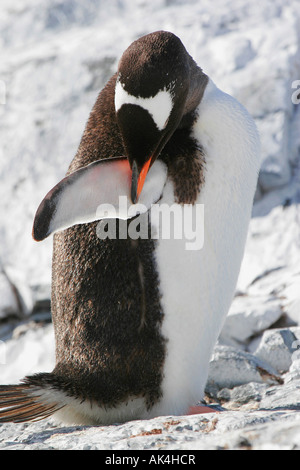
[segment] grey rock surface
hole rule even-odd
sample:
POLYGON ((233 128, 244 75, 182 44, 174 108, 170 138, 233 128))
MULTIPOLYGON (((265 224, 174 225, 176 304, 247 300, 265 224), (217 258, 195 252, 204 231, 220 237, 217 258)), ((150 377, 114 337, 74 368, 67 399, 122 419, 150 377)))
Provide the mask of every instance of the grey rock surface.
POLYGON ((264 383, 277 383, 280 379, 276 370, 266 362, 262 360, 258 357, 246 352, 238 350, 232 347, 217 345, 214 350, 210 363, 208 382, 209 386, 213 384, 220 388, 231 388, 251 382, 264 383))
POLYGON ((290 328, 270 330, 266 330, 263 335, 258 347, 255 352, 255 356, 270 364, 278 372, 287 372, 293 362, 292 357, 296 351, 300 338, 300 327, 294 328, 290 328))
POLYGON ((104 427, 99 426, 77 427, 56 427, 48 422, 40 424, 6 424, 1 426, 0 439, 0 449, 21 450, 144 450, 152 451, 177 450, 189 450, 272 449, 300 450, 300 413, 291 410, 271 411, 259 411, 228 411, 183 417, 161 417, 146 421, 136 421, 104 427))

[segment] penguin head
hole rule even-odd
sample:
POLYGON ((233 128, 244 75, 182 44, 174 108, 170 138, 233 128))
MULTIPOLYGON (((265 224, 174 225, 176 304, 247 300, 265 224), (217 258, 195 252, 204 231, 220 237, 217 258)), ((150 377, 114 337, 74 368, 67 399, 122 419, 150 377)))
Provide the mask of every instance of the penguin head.
POLYGON ((122 56, 119 63, 115 88, 115 106, 116 118, 124 144, 125 156, 98 160, 69 174, 48 192, 38 208, 33 225, 33 238, 39 242, 51 234, 77 224, 88 223, 105 218, 129 218, 134 216, 137 212, 122 211, 120 207, 120 197, 125 195, 127 204, 139 202, 136 206, 143 206, 147 211, 161 196, 167 176, 167 166, 161 161, 155 161, 168 141, 179 126, 183 124, 182 118, 195 110, 201 100, 208 78, 197 65, 188 53, 179 38, 170 32, 159 31, 144 36, 132 43, 122 56), (105 216, 98 208, 106 206, 105 216), (146 177, 151 166, 152 168, 145 183, 146 177))
POLYGON ((123 54, 119 63, 115 92, 115 108, 117 120, 122 136, 127 157, 132 169, 131 197, 133 204, 137 201, 141 193, 148 170, 178 126, 183 116, 189 90, 190 64, 191 59, 179 38, 170 32, 159 31, 144 36, 133 42, 123 54))

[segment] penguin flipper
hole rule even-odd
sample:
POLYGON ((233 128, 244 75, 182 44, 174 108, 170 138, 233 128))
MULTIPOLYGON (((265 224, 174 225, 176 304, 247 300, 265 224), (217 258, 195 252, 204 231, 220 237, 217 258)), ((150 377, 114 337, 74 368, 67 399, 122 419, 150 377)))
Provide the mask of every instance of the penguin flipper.
POLYGON ((19 423, 29 421, 37 421, 48 417, 61 408, 58 403, 47 403, 43 402, 38 394, 38 390, 30 385, 25 383, 14 385, 0 385, 0 423, 5 423, 10 422, 19 423))
POLYGON ((131 172, 128 160, 124 157, 118 157, 109 159, 99 160, 75 171, 64 178, 48 192, 39 206, 35 216, 32 233, 33 237, 36 241, 41 241, 53 233, 79 223, 87 223, 97 220, 97 210, 100 205, 105 203, 114 205, 118 203, 118 196, 123 195, 129 195, 131 172))
POLYGON ((167 172, 166 167, 162 162, 155 162, 149 172, 138 204, 132 204, 130 196, 132 172, 127 157, 116 157, 96 161, 68 175, 49 191, 39 206, 35 216, 32 233, 34 240, 40 241, 46 238, 51 234, 78 224, 87 223, 106 218, 114 218, 127 219, 146 212, 160 197, 165 184, 167 172), (120 197, 125 197, 123 205, 120 201, 120 197), (133 209, 128 213, 129 208, 133 209))

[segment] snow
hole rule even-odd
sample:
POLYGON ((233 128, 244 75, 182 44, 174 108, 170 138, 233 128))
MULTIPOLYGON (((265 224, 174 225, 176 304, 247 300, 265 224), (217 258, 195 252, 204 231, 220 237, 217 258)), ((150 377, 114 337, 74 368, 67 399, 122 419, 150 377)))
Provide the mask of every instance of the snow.
MULTIPOLYGON (((262 140, 262 164, 246 249, 235 297, 221 336, 222 355, 215 354, 211 369, 215 371, 218 356, 225 363, 229 357, 233 361, 246 354, 265 351, 264 360, 269 358, 265 332, 283 355, 287 355, 281 333, 272 332, 274 324, 289 329, 300 324, 300 104, 295 91, 300 90, 300 14, 298 0, 262 0, 258 2, 243 0, 153 0, 149 3, 142 0, 45 0, 41 2, 34 0, 2 0, 0 8, 0 221, 0 383, 16 382, 28 373, 51 370, 54 363, 54 343, 52 326, 40 327, 34 315, 50 300, 52 239, 37 244, 31 237, 32 223, 36 209, 47 191, 63 177, 75 153, 90 111, 102 86, 115 71, 121 54, 130 43, 141 35, 160 29, 170 30, 179 36, 192 56, 218 86, 241 101, 255 118, 262 140), (20 322, 25 331, 17 333, 11 333, 20 322), (34 328, 23 326, 35 319, 34 328)), ((297 379, 297 362, 293 361, 289 373, 297 379)), ((276 397, 286 385, 277 385, 276 397)), ((239 385, 237 378, 231 377, 233 387, 239 385)), ((256 371, 252 368, 249 380, 256 377, 256 371)), ((262 438, 257 447, 266 445, 262 438)))

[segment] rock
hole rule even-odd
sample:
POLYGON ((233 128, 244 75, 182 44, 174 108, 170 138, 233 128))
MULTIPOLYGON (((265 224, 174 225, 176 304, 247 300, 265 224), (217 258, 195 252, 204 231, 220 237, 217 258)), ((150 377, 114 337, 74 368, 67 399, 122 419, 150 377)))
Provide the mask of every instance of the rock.
POLYGON ((216 386, 220 389, 225 388, 231 388, 251 382, 274 384, 281 380, 276 370, 267 363, 251 354, 228 346, 217 345, 214 350, 213 356, 210 362, 209 369, 208 382, 207 387, 216 386))
POLYGON ((282 294, 284 297, 282 304, 284 310, 287 316, 290 320, 296 324, 300 325, 300 273, 294 272, 296 273, 291 273, 290 279, 289 279, 284 288, 282 294))
POLYGON ((25 279, 25 273, 11 266, 5 266, 0 273, 0 318, 5 319, 11 316, 19 318, 23 318, 30 315, 33 310, 33 299, 31 290, 25 279))
POLYGON ((32 313, 33 309, 33 298, 31 289, 26 279, 24 271, 12 266, 5 266, 5 272, 10 282, 16 297, 18 305, 19 315, 20 317, 24 317, 28 316, 32 313))
MULTIPOLYGON (((222 401, 226 411, 201 415, 179 417, 175 416, 160 417, 150 420, 136 421, 108 426, 81 426, 67 427, 53 425, 50 420, 38 423, 12 424, 0 425, 0 449, 23 450, 51 449, 128 450, 141 449, 145 450, 226 449, 295 448, 299 444, 293 436, 298 436, 300 431, 300 414, 294 411, 299 409, 299 395, 300 380, 287 374, 279 386, 280 379, 270 367, 254 356, 230 347, 216 346, 212 362, 213 367, 210 373, 211 384, 215 387, 215 396, 222 401), (281 430, 291 437, 289 442, 281 430)), ((45 327, 27 331, 16 340, 10 340, 5 343, 7 355, 7 378, 2 364, 1 383, 8 383, 8 376, 12 377, 12 367, 15 373, 12 382, 19 382, 25 361, 28 373, 51 370, 54 362, 54 341, 52 324, 45 327), (48 361, 48 368, 46 364, 46 356, 48 361)), ((296 348, 293 364, 299 363, 298 353, 296 348)))
POLYGON ((281 409, 288 410, 286 409, 296 410, 300 410, 300 379, 291 381, 284 385, 273 386, 268 388, 265 393, 260 402, 259 408, 262 410, 268 409, 272 410, 281 409))
MULTIPOLYGON (((298 34, 299 18, 297 14, 287 14, 275 15, 265 28, 257 28, 253 30, 244 30, 240 40, 240 44, 232 44, 231 49, 226 54, 222 52, 230 48, 230 42, 236 33, 235 31, 228 34, 225 42, 223 37, 215 39, 222 43, 220 47, 222 58, 220 60, 222 74, 227 70, 230 75, 229 91, 234 90, 236 96, 248 109, 255 118, 261 136, 262 146, 262 163, 259 178, 259 186, 263 193, 273 190, 289 183, 292 173, 291 160, 299 157, 298 151, 291 142, 294 132, 295 125, 299 120, 292 99, 293 90, 291 84, 299 74, 300 69, 299 58, 300 43, 298 34), (233 62, 237 66, 239 48, 246 54, 242 68, 230 66, 233 62), (269 57, 269 60, 264 60, 263 57, 269 57), (247 38, 250 44, 247 45, 247 38)), ((294 143, 298 146, 296 137, 294 143)), ((215 56, 218 60, 218 51, 215 56)))
POLYGON ((13 290, 12 286, 7 277, 3 272, 0 272, 0 319, 4 319, 12 315, 18 315, 19 309, 17 299, 13 290))
POLYGON ((256 356, 270 365, 279 373, 287 372, 292 364, 292 355, 297 351, 297 347, 300 343, 300 328, 287 328, 283 329, 274 329, 265 331, 260 342, 258 347, 254 353, 256 356))
MULTIPOLYGON (((131 456, 130 451, 137 450, 149 450, 149 454, 143 454, 143 460, 155 455, 162 455, 165 450, 179 454, 177 449, 189 451, 192 456, 194 450, 265 449, 300 449, 299 443, 300 431, 300 414, 292 410, 273 411, 269 410, 261 411, 230 411, 189 416, 165 416, 146 421, 139 420, 110 426, 87 426, 57 427, 48 421, 38 423, 20 424, 8 424, 0 425, 0 450, 102 450, 105 457, 105 451, 114 451, 115 456, 118 456, 118 450, 126 450, 126 455, 131 456)), ((111 452, 106 454, 111 457, 111 452)))
POLYGON ((247 344, 250 338, 258 334, 276 322, 282 316, 282 310, 278 299, 269 295, 262 295, 252 296, 245 295, 235 297, 225 321, 220 337, 220 342, 228 345, 233 344, 237 346, 243 344, 247 344))
POLYGON ((298 339, 297 344, 298 344, 298 348, 297 352, 293 353, 292 358, 294 359, 289 370, 284 376, 284 383, 288 383, 295 380, 300 380, 300 342, 298 339))
MULTIPOLYGON (((299 237, 299 209, 298 204, 294 203, 284 208, 284 198, 282 193, 281 205, 272 206, 273 199, 270 197, 267 203, 258 202, 255 211, 255 216, 251 219, 248 239, 239 277, 237 288, 243 295, 235 298, 231 308, 234 310, 236 306, 240 306, 242 311, 245 302, 245 311, 248 306, 248 301, 250 297, 253 307, 263 313, 262 306, 258 300, 262 299, 265 303, 268 298, 270 302, 277 301, 278 313, 280 308, 288 326, 298 324, 300 312, 298 306, 299 302, 300 282, 299 268, 300 260, 299 237)), ((295 184, 290 187, 292 197, 297 198, 295 184)))
MULTIPOLYGON (((243 404, 249 404, 249 402, 260 402, 264 393, 268 387, 268 385, 264 383, 251 382, 249 383, 235 387, 232 389, 225 388, 219 391, 217 397, 223 404, 223 401, 232 402, 230 407, 232 410, 233 404, 236 407, 243 404)), ((226 402, 226 408, 228 408, 228 404, 226 402)))
POLYGON ((51 288, 50 284, 41 284, 33 286, 32 285, 33 304, 33 308, 35 312, 38 311, 46 311, 44 310, 50 311, 51 305, 51 288))
MULTIPOLYGON (((262 119, 257 119, 256 123, 261 136, 262 151, 263 155, 259 179, 260 188, 264 191, 269 191, 286 184, 290 181, 291 175, 291 169, 288 156, 287 141, 288 137, 287 122, 287 117, 285 112, 281 111, 277 111, 272 114, 262 119)), ((284 96, 284 92, 280 94, 284 96)))

